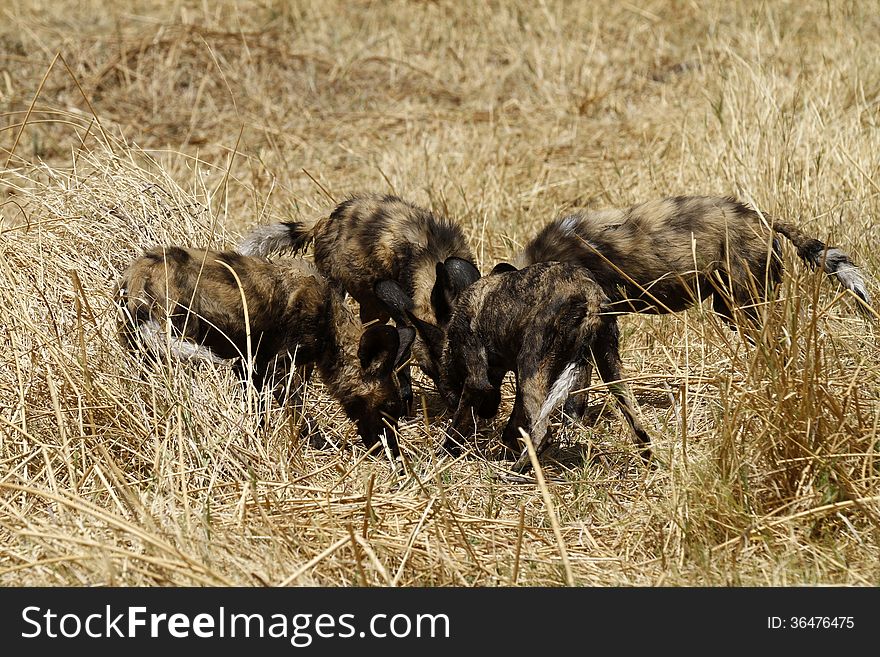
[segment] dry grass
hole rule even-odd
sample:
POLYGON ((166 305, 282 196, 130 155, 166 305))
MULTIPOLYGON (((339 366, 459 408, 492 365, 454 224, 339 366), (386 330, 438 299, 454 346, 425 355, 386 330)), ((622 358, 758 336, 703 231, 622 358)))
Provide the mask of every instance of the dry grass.
POLYGON ((645 470, 629 449, 625 424, 597 389, 593 423, 566 433, 543 464, 543 482, 505 480, 506 463, 492 458, 494 423, 471 454, 455 461, 433 455, 446 419, 431 388, 424 386, 424 414, 401 430, 408 475, 398 478, 386 460, 365 455, 353 427, 317 381, 306 395, 335 443, 325 451, 304 446, 276 407, 261 431, 259 412, 226 367, 144 371, 116 345, 110 287, 125 264, 151 243, 227 246, 252 225, 324 210, 351 191, 391 190, 461 221, 484 269, 511 255, 544 221, 571 206, 607 207, 677 193, 733 193, 844 248, 874 276, 879 269, 877 216, 880 209, 880 14, 875 3, 777 2, 401 2, 67 2, 31 0, 0 9, 0 244, 0 327, 5 345, 0 363, 0 583, 7 585, 563 585, 705 585, 880 584, 880 355, 875 331, 823 276, 805 272, 788 252, 788 274, 759 345, 752 348, 705 309, 668 317, 628 317, 622 321, 624 356, 657 446, 658 467, 645 470))

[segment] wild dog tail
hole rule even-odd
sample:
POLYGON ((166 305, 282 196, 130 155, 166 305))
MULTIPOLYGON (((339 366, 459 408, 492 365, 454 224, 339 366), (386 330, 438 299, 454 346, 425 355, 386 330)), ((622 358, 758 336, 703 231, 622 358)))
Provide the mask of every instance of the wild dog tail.
MULTIPOLYGON (((533 423, 534 441, 543 441, 551 412, 567 399, 577 381, 582 368, 593 360, 593 347, 600 347, 595 343, 605 322, 600 314, 608 298, 596 289, 594 298, 573 299, 556 309, 556 321, 553 327, 554 338, 548 346, 550 354, 562 360, 564 365, 553 382, 545 399, 533 423)), ((536 449, 540 450, 541 444, 536 443, 536 449)))
POLYGON ((315 226, 318 218, 296 222, 283 222, 259 226, 246 235, 237 247, 237 251, 243 255, 258 256, 266 256, 275 251, 290 249, 296 253, 304 250, 313 239, 315 226))
POLYGON ((871 307, 871 300, 864 279, 860 270, 843 251, 834 247, 829 247, 817 239, 809 237, 794 225, 782 222, 777 222, 772 225, 774 230, 785 237, 796 247, 799 257, 813 268, 821 266, 827 274, 836 277, 840 284, 853 293, 861 303, 857 305, 861 312, 872 315, 876 315, 871 307))
MULTIPOLYGON (((143 271, 137 270, 126 274, 117 284, 115 297, 119 315, 119 337, 124 347, 132 351, 142 350, 149 354, 158 355, 167 353, 180 360, 198 360, 219 363, 224 361, 209 349, 179 336, 177 328, 171 321, 171 335, 167 334, 165 328, 157 316, 163 315, 156 301, 159 297, 155 294, 149 277, 143 271)), ((186 319, 192 328, 198 324, 198 318, 194 314, 186 319)))
POLYGON ((206 361, 216 363, 221 363, 225 360, 217 356, 208 348, 185 339, 174 335, 168 336, 160 323, 152 319, 137 326, 137 337, 141 345, 152 353, 162 354, 167 349, 171 356, 179 360, 188 361, 206 361))

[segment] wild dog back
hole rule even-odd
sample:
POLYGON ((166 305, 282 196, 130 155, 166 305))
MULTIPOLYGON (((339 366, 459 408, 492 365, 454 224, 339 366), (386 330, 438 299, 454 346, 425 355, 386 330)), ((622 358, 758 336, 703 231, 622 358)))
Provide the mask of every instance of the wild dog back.
POLYGON ((314 362, 322 351, 332 316, 327 285, 312 264, 300 259, 291 260, 281 265, 273 265, 261 259, 242 256, 236 253, 183 248, 172 246, 154 248, 135 260, 123 274, 118 287, 118 299, 130 321, 123 323, 123 334, 130 344, 139 339, 135 332, 143 332, 145 324, 170 321, 176 335, 208 349, 216 357, 226 359, 245 357, 247 353, 247 330, 249 326, 254 362, 262 362, 279 354, 288 341, 297 346, 297 356, 303 362, 314 362), (247 303, 247 323, 243 309, 247 303))
MULTIPOLYGON (((409 322, 406 312, 410 312, 422 320, 442 327, 448 322, 457 295, 480 276, 461 227, 452 221, 393 195, 365 194, 352 197, 341 203, 327 216, 313 221, 289 222, 258 227, 249 233, 239 246, 239 251, 247 254, 266 255, 274 250, 288 248, 300 252, 313 240, 315 265, 335 285, 349 293, 359 303, 361 321, 378 320, 384 322, 391 316, 399 327, 409 322)), ((417 361, 435 382, 438 363, 418 340, 412 349, 417 361)), ((405 369, 400 372, 405 388, 409 390, 409 371, 405 369)))
POLYGON ((478 278, 474 257, 461 228, 457 223, 395 196, 387 195, 360 195, 340 203, 332 213, 315 227, 315 260, 328 278, 341 284, 368 311, 368 318, 388 317, 387 308, 377 304, 375 285, 384 280, 396 281, 413 301, 413 311, 424 320, 445 325, 450 313, 449 300, 440 288, 436 290, 438 265, 452 258, 470 265, 476 275, 461 287, 478 278))
POLYGON ((560 261, 576 263, 588 268, 620 312, 668 313, 680 311, 712 295, 714 310, 733 323, 732 307, 741 307, 752 320, 757 320, 756 305, 766 300, 768 289, 781 280, 782 266, 778 233, 794 243, 800 257, 812 266, 822 266, 829 275, 833 275, 861 301, 860 310, 871 303, 859 271, 844 253, 807 236, 794 225, 762 216, 751 207, 733 198, 706 196, 679 196, 640 203, 629 208, 576 212, 550 222, 528 243, 516 263, 522 266, 543 261, 560 261))

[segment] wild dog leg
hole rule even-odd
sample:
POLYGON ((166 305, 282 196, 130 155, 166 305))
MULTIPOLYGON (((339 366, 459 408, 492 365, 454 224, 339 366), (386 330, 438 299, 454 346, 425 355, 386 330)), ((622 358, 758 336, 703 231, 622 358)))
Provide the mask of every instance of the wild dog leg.
POLYGON ((637 410, 638 406, 631 389, 629 385, 621 381, 622 377, 622 364, 619 353, 619 331, 616 324, 606 324, 600 330, 595 342, 593 350, 593 355, 599 374, 614 396, 631 429, 635 444, 639 449, 643 459, 647 460, 651 457, 650 444, 650 438, 640 421, 637 410))

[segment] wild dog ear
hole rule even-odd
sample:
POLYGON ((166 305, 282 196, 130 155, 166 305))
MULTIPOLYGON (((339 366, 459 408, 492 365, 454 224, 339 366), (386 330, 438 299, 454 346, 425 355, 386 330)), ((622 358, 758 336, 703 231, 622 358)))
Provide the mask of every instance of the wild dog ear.
POLYGON ((364 331, 360 339, 358 355, 362 368, 366 374, 378 378, 384 378, 389 376, 394 368, 400 345, 400 339, 397 328, 387 325, 372 325, 364 331))
POLYGON ((447 275, 448 285, 448 289, 454 293, 456 297, 467 287, 479 279, 481 275, 479 271, 473 264, 466 260, 455 257, 448 257, 444 263, 444 268, 447 275))
POLYGON ((411 323, 427 346, 430 358, 436 363, 439 363, 442 354, 444 337, 444 332, 438 327, 417 317, 411 312, 407 310, 407 315, 411 323))
POLYGON ((419 318, 409 310, 406 314, 409 321, 415 328, 424 341, 430 343, 438 343, 442 341, 443 337, 443 330, 436 326, 419 318))
POLYGON ((398 328, 399 345, 395 361, 395 365, 398 366, 409 359, 412 345, 416 335, 416 331, 412 327, 407 326, 398 328))
POLYGON ((505 262, 500 262, 494 266, 489 275, 494 275, 507 272, 518 271, 518 269, 513 265, 509 263, 505 262))
POLYGON ((374 285, 374 293, 387 307, 391 315, 397 324, 402 325, 407 323, 406 316, 406 311, 411 311, 414 307, 414 302, 406 293, 396 281, 390 280, 381 280, 374 285))
POLYGON ((474 265, 463 259, 455 257, 448 257, 444 263, 436 263, 436 281, 431 296, 431 301, 439 326, 447 323, 451 317, 453 305, 460 294, 466 288, 480 278, 480 272, 474 265))

